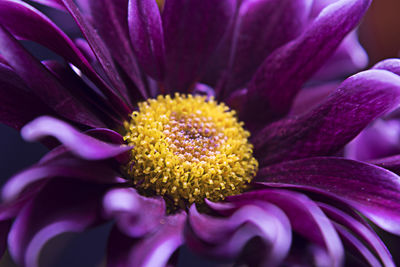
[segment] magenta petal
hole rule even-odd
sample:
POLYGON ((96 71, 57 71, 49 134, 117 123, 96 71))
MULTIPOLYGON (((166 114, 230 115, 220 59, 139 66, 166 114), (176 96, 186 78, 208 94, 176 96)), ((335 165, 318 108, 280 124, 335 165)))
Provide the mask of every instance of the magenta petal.
POLYGON ((288 217, 293 230, 315 243, 326 248, 331 261, 330 266, 340 266, 343 261, 344 255, 342 244, 333 226, 329 220, 314 202, 304 195, 295 192, 273 189, 275 190, 258 190, 231 197, 227 201, 241 204, 242 203, 247 204, 262 200, 273 204, 280 208, 288 217))
MULTIPOLYGON (((248 203, 235 211, 231 216, 226 218, 214 217, 204 214, 199 213, 196 208, 192 206, 189 213, 189 219, 190 231, 186 230, 187 245, 196 252, 215 257, 219 257, 235 259, 241 252, 244 247, 253 237, 257 236, 261 237, 266 246, 270 249, 269 253, 262 257, 264 264, 270 264, 267 266, 275 266, 284 258, 289 250, 291 239, 290 225, 288 220, 284 213, 277 207, 268 203, 264 203, 259 208, 256 204, 248 203)), ((267 251, 260 251, 261 254, 267 251)))
POLYGON ((50 109, 35 95, 31 92, 29 90, 20 78, 15 73, 11 68, 0 63, 0 122, 19 130, 24 125, 38 116, 47 114, 50 115, 54 115, 54 112, 50 109))
POLYGON ((51 162, 40 163, 33 166, 26 170, 19 173, 8 180, 2 189, 2 198, 6 201, 10 201, 16 198, 22 194, 24 190, 34 183, 46 179, 65 177, 67 178, 84 180, 96 183, 118 183, 118 175, 106 162, 92 161, 86 161, 72 157, 64 156, 64 157, 50 161, 51 162))
POLYGON ((108 249, 107 266, 114 267, 119 267, 132 266, 143 267, 147 266, 162 267, 166 266, 172 255, 183 242, 183 228, 186 217, 186 214, 182 213, 178 213, 178 214, 167 216, 163 219, 163 223, 159 225, 155 232, 146 236, 141 239, 131 239, 114 228, 111 234, 108 249))
POLYGON ((134 237, 141 237, 153 231, 162 224, 163 219, 166 214, 166 209, 164 200, 161 198, 150 198, 141 196, 132 188, 122 188, 118 189, 112 189, 104 196, 103 203, 104 211, 107 217, 115 219, 118 227, 120 231, 129 236, 134 237))
POLYGON ((399 222, 400 218, 400 178, 395 174, 382 168, 369 164, 340 158, 326 157, 312 158, 286 162, 263 168, 259 172, 255 180, 257 182, 277 183, 302 188, 309 188, 335 195, 347 202, 380 227, 388 231, 396 234, 400 234, 400 226, 399 222))
POLYGON ((31 0, 29 1, 35 2, 51 7, 64 11, 65 11, 65 9, 61 1, 62 0, 31 0))
POLYGON ((400 102, 400 77, 387 71, 381 70, 369 70, 355 75, 344 81, 335 92, 330 95, 324 103, 301 116, 282 120, 268 125, 255 136, 252 140, 255 147, 255 154, 258 158, 261 166, 281 161, 307 157, 331 155, 335 153, 356 136, 369 124, 375 119, 399 106, 400 102))
POLYGON ((231 21, 235 10, 236 0, 207 0, 197 1, 175 0, 165 1, 162 17, 165 41, 167 69, 165 85, 168 92, 175 91, 186 92, 192 88, 204 70, 205 65, 221 40, 231 21))
POLYGON ((35 199, 26 205, 13 223, 8 239, 9 251, 13 258, 18 264, 26 266, 38 266, 38 259, 40 251, 46 242, 55 236, 65 232, 78 232, 99 221, 99 201, 101 194, 104 190, 91 184, 75 183, 70 183, 63 181, 58 181, 49 184, 39 193, 35 199))
POLYGON ((228 86, 231 89, 235 89, 246 84, 251 78, 263 61, 272 51, 298 36, 305 25, 307 21, 312 1, 308 0, 295 1, 289 0, 254 0, 252 1, 243 1, 240 7, 233 35, 231 58, 229 60, 232 65, 228 73, 229 77, 228 86))
POLYGON ((289 110, 293 99, 303 84, 317 71, 330 55, 332 55, 342 40, 358 23, 370 4, 371 0, 342 0, 329 5, 323 10, 315 20, 304 32, 301 36, 284 46, 274 51, 264 62, 253 77, 248 87, 249 92, 247 98, 246 113, 241 116, 248 121, 258 124, 262 124, 285 115, 289 110))
POLYGON ((157 80, 161 80, 164 74, 165 54, 163 28, 159 8, 156 1, 152 0, 129 0, 129 10, 128 14, 129 30, 132 46, 135 51, 138 60, 145 72, 157 80))
POLYGON ((84 0, 83 2, 87 5, 86 9, 90 15, 90 21, 104 42, 113 57, 119 65, 126 73, 139 89, 138 93, 130 88, 127 88, 129 93, 135 94, 135 96, 140 94, 145 98, 147 95, 143 82, 141 79, 141 74, 130 42, 127 17, 128 11, 128 0, 84 0))
POLYGON ((337 223, 345 227, 350 231, 354 233, 358 238, 372 248, 374 253, 378 255, 385 267, 394 267, 395 265, 391 256, 388 250, 373 229, 358 221, 347 214, 332 206, 323 203, 319 203, 319 205, 324 212, 329 217, 337 223))
POLYGON ((74 154, 84 159, 91 160, 100 160, 115 157, 130 150, 130 147, 110 144, 81 133, 68 124, 64 122, 54 118, 44 116, 34 120, 23 128, 22 127, 21 133, 24 139, 30 141, 35 141, 46 136, 52 136, 56 138, 68 148, 74 154))
POLYGON ((372 68, 377 69, 387 70, 392 72, 398 75, 400 75, 400 60, 398 59, 387 59, 378 63, 372 68))
MULTIPOLYGON (((61 0, 66 8, 78 25, 92 49, 107 76, 110 80, 115 89, 122 97, 122 99, 128 102, 129 105, 133 103, 129 103, 130 99, 128 94, 127 89, 121 78, 112 58, 111 55, 103 42, 95 30, 86 20, 76 5, 72 0, 61 0)), ((125 108, 129 115, 131 109, 129 107, 125 107, 125 108)))
POLYGON ((61 116, 80 123, 94 127, 102 126, 104 124, 81 103, 71 95, 63 85, 37 60, 24 49, 13 36, 0 26, 0 50, 2 55, 9 64, 21 78, 34 92, 40 99, 61 116))

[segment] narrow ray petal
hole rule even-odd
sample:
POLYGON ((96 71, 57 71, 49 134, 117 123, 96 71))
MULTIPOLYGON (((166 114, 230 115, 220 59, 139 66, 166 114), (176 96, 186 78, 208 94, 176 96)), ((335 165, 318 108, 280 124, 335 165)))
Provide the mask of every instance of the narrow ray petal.
POLYGON ((328 97, 324 103, 305 114, 300 116, 286 119, 268 125, 253 138, 253 143, 255 147, 255 153, 258 157, 261 166, 281 161, 314 156, 332 155, 342 148, 347 143, 355 137, 369 124, 375 119, 399 106, 400 102, 400 77, 387 71, 381 70, 369 70, 352 76, 342 83, 337 90, 328 97))
POLYGON ((24 127, 21 131, 21 133, 24 139, 30 141, 35 141, 46 136, 52 136, 56 138, 76 155, 88 160, 100 160, 114 157, 130 150, 130 147, 110 144, 81 133, 66 123, 54 118, 44 116, 36 119, 24 127))
POLYGON ((18 264, 31 267, 37 267, 40 250, 48 240, 59 234, 66 232, 78 232, 83 230, 99 220, 98 213, 101 193, 104 191, 101 187, 79 183, 71 183, 63 181, 56 181, 47 185, 35 199, 25 206, 23 210, 18 216, 12 226, 8 239, 9 251, 18 264))
POLYGON ((197 1, 171 0, 165 2, 162 16, 165 39, 166 59, 167 64, 166 89, 171 92, 176 91, 184 92, 192 88, 202 72, 204 71, 204 66, 219 43, 232 20, 236 4, 236 0, 209 0, 197 1))
POLYGON ((316 72, 330 55, 332 55, 342 40, 358 23, 370 4, 371 0, 340 0, 326 7, 309 27, 304 32, 299 38, 281 48, 277 49, 274 53, 267 57, 252 79, 248 87, 249 93, 247 97, 246 113, 241 116, 250 122, 259 124, 265 122, 278 118, 286 114, 289 110, 293 99, 305 81, 306 81, 316 72))
POLYGON ((387 170, 373 165, 341 158, 327 157, 318 157, 286 162, 263 168, 259 171, 258 175, 255 180, 257 182, 264 182, 286 184, 301 188, 320 191, 321 194, 327 193, 335 195, 347 202, 358 210, 365 216, 382 228, 388 231, 396 234, 400 234, 400 226, 398 222, 400 219, 400 180, 399 176, 387 170))

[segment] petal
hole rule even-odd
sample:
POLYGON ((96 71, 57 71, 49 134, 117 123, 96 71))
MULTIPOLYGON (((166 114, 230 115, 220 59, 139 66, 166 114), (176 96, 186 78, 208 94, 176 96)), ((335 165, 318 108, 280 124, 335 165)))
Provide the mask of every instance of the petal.
POLYGON ((357 31, 353 31, 345 38, 334 54, 321 68, 312 78, 314 80, 327 80, 338 79, 349 75, 367 67, 368 63, 368 56, 366 52, 360 44, 357 35, 357 31))
POLYGON ((44 244, 56 235, 66 232, 78 232, 83 230, 99 220, 99 201, 101 194, 104 190, 91 184, 73 183, 59 180, 48 184, 35 199, 26 205, 13 224, 8 239, 9 251, 13 258, 18 264, 26 266, 38 266, 38 259, 40 251, 44 244))
POLYGON ((369 163, 382 167, 398 174, 400 173, 400 155, 398 154, 396 155, 384 158, 376 159, 369 161, 369 163))
MULTIPOLYGON (((76 5, 72 0, 61 0, 65 7, 76 22, 88 42, 94 53, 98 61, 101 65, 105 73, 116 90, 119 94, 122 99, 128 102, 128 106, 130 103, 131 105, 128 91, 122 79, 106 46, 99 36, 95 30, 86 20, 76 5)), ((127 107, 126 110, 129 115, 131 108, 127 107)))
POLYGON ((399 138, 400 134, 400 121, 396 120, 391 120, 387 121, 381 120, 377 120, 369 127, 365 129, 352 141, 346 146, 345 150, 345 154, 347 158, 364 161, 387 157, 398 154, 400 154, 400 142, 399 138))
POLYGON ((284 184, 305 190, 315 190, 323 194, 327 193, 334 195, 348 203, 380 227, 388 231, 396 234, 400 234, 400 226, 398 222, 400 219, 400 178, 395 174, 382 168, 369 164, 340 158, 328 157, 319 157, 286 162, 263 168, 259 172, 254 182, 263 182, 284 184))
POLYGON ((115 267, 132 266, 142 267, 147 266, 162 267, 166 266, 172 255, 183 242, 183 228, 186 217, 185 213, 179 213, 165 217, 163 224, 157 228, 156 232, 141 239, 129 239, 115 228, 111 232, 109 245, 108 248, 107 266, 115 267))
POLYGON ((208 256, 228 258, 234 259, 238 257, 242 250, 249 241, 256 236, 261 238, 265 246, 259 249, 264 251, 257 251, 263 255, 262 260, 265 266, 274 266, 279 264, 286 255, 290 248, 291 240, 290 224, 284 213, 277 207, 268 203, 263 203, 262 208, 254 204, 249 203, 237 209, 230 217, 224 218, 214 217, 204 214, 199 213, 196 208, 192 206, 189 213, 189 224, 190 228, 186 232, 187 245, 196 252, 204 254, 208 256), (266 247, 270 249, 269 252, 266 247))
MULTIPOLYGON (((123 110, 124 104, 115 94, 112 90, 98 75, 93 69, 83 55, 70 39, 50 20, 46 16, 27 4, 16 0, 5 0, 0 2, 0 24, 5 27, 14 35, 20 38, 36 42, 52 50, 63 57, 68 61, 72 63, 79 68, 101 89, 104 94, 110 98, 116 109, 123 110), (26 25, 34 25, 34 27, 26 27, 26 25), (40 29, 39 31, 33 29, 40 29)), ((61 5, 61 0, 56 2, 61 5)))
POLYGON ((227 87, 231 89, 236 89, 246 84, 251 78, 266 57, 274 50, 298 36, 303 29, 308 19, 312 1, 308 0, 295 1, 287 0, 252 0, 243 2, 240 7, 233 35, 231 58, 227 59, 231 65, 228 71, 229 79, 227 87))
POLYGON ((113 57, 138 88, 139 93, 128 88, 128 92, 133 95, 141 94, 144 98, 147 94, 140 76, 142 75, 136 61, 129 37, 128 24, 127 18, 128 14, 128 0, 85 0, 84 2, 87 6, 88 11, 90 14, 90 21, 104 42, 113 57))
POLYGON ((41 163, 35 165, 26 170, 15 175, 6 182, 2 189, 2 198, 6 201, 10 201, 19 197, 31 185, 39 181, 47 179, 65 177, 63 178, 76 179, 97 183, 102 183, 109 184, 118 182, 118 173, 112 169, 109 163, 102 161, 86 161, 70 156, 64 156, 64 157, 53 160, 49 162, 41 163))
POLYGON ((56 8, 60 10, 65 11, 65 9, 63 5, 60 0, 31 0, 29 1, 40 3, 40 4, 55 8, 56 8))
POLYGON ((387 70, 392 72, 398 75, 400 75, 400 59, 387 59, 378 63, 372 68, 377 69, 387 70))
POLYGON ((341 0, 326 7, 313 22, 303 33, 303 34, 292 42, 274 51, 264 62, 253 77, 248 87, 249 90, 246 103, 246 113, 241 116, 247 120, 258 125, 280 117, 288 112, 292 103, 293 99, 305 81, 306 81, 318 70, 329 56, 332 55, 341 42, 345 37, 358 23, 370 4, 371 0, 341 0))
POLYGON ((65 87, 37 60, 24 49, 13 36, 0 26, 0 50, 2 55, 9 64, 21 78, 35 93, 39 98, 60 115, 73 121, 94 127, 103 125, 96 116, 95 116, 67 91, 65 87))
POLYGON ((29 90, 20 78, 15 73, 11 68, 0 63, 0 122, 19 130, 24 125, 38 116, 48 114, 55 114, 41 100, 32 93, 29 90))
POLYGON ((288 217, 293 230, 297 232, 314 243, 326 248, 330 257, 331 262, 330 266, 340 266, 343 261, 344 253, 342 244, 333 226, 329 220, 314 202, 304 195, 294 192, 282 190, 274 190, 257 190, 228 198, 227 202, 243 203, 243 202, 248 204, 260 200, 268 202, 278 206, 288 217))
POLYGON ((134 237, 141 237, 157 229, 162 222, 166 214, 166 209, 164 200, 161 198, 154 198, 144 197, 140 195, 132 188, 121 188, 119 189, 112 189, 106 194, 103 200, 103 205, 106 216, 115 220, 120 231, 129 236, 134 237))
POLYGON ((152 0, 130 0, 129 3, 128 19, 129 27, 129 32, 132 43, 132 46, 135 52, 139 62, 148 75, 152 76, 155 80, 161 80, 164 74, 165 54, 164 41, 164 37, 160 12, 156 1, 152 0))
POLYGON ((323 203, 319 203, 319 205, 324 212, 329 217, 337 223, 345 227, 350 231, 357 237, 362 241, 373 249, 372 251, 379 256, 382 261, 383 265, 387 267, 394 267, 395 265, 391 256, 388 250, 373 229, 361 223, 353 218, 347 214, 332 206, 323 203))
POLYGON ((231 21, 235 10, 236 0, 207 0, 197 1, 175 0, 170 0, 165 2, 162 16, 165 42, 167 71, 165 85, 168 92, 174 91, 187 92, 192 88, 204 70, 205 65, 221 40, 231 21))
POLYGON ((35 141, 46 136, 52 136, 56 138, 76 155, 84 159, 91 160, 100 160, 115 157, 132 149, 128 146, 124 146, 109 144, 79 132, 65 122, 49 117, 44 116, 36 119, 24 127, 21 131, 23 138, 28 141, 35 141))
POLYGON ((314 156, 332 155, 342 148, 347 143, 356 136, 369 124, 375 119, 396 108, 400 103, 400 77, 387 71, 377 70, 369 70, 355 75, 347 79, 335 92, 330 95, 326 101, 316 108, 301 116, 287 119, 270 124, 258 133, 252 140, 255 147, 255 154, 258 158, 261 166, 281 161, 314 156))

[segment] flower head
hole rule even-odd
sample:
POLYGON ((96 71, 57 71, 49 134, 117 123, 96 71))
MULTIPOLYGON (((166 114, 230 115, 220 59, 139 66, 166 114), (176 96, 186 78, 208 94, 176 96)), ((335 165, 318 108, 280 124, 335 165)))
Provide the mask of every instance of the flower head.
POLYGON ((111 266, 163 266, 172 261, 174 253, 183 243, 198 254, 261 266, 304 264, 340 267, 344 262, 344 246, 355 249, 351 253, 372 265, 394 266, 390 253, 363 217, 395 235, 400 233, 400 180, 396 174, 375 165, 340 157, 342 148, 372 121, 397 107, 400 102, 399 60, 352 76, 333 89, 331 94, 310 98, 310 91, 323 90, 310 87, 363 64, 363 60, 355 60, 353 52, 361 52, 352 32, 370 4, 369 0, 310 1, 232 0, 169 0, 75 1, 70 0, 36 1, 68 12, 76 22, 85 38, 72 41, 49 19, 26 3, 16 0, 1 0, 0 5, 0 78, 0 120, 20 130, 26 140, 42 140, 52 149, 41 161, 11 178, 3 187, 0 211, 1 242, 6 243, 13 258, 20 265, 37 266, 39 253, 43 245, 55 235, 68 231, 81 231, 106 220, 116 221, 109 238, 107 262, 111 266), (54 51, 65 60, 65 65, 55 61, 40 62, 19 43, 18 38, 34 41, 54 51))

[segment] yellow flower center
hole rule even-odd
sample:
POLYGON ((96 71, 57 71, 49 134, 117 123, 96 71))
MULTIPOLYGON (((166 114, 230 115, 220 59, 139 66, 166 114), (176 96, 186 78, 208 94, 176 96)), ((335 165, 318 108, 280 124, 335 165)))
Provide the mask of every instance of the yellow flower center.
POLYGON ((249 132, 243 129, 243 123, 238 121, 233 110, 232 112, 225 104, 219 104, 212 99, 208 100, 203 96, 182 95, 176 94, 174 98, 167 95, 139 103, 139 110, 132 113, 130 122, 125 122, 126 134, 124 138, 127 143, 132 146, 130 162, 125 169, 128 176, 134 183, 139 192, 148 195, 162 195, 170 205, 182 207, 195 203, 203 203, 205 198, 214 201, 222 200, 227 196, 234 195, 242 192, 255 175, 258 168, 258 162, 252 155, 252 145, 248 142, 249 132))

